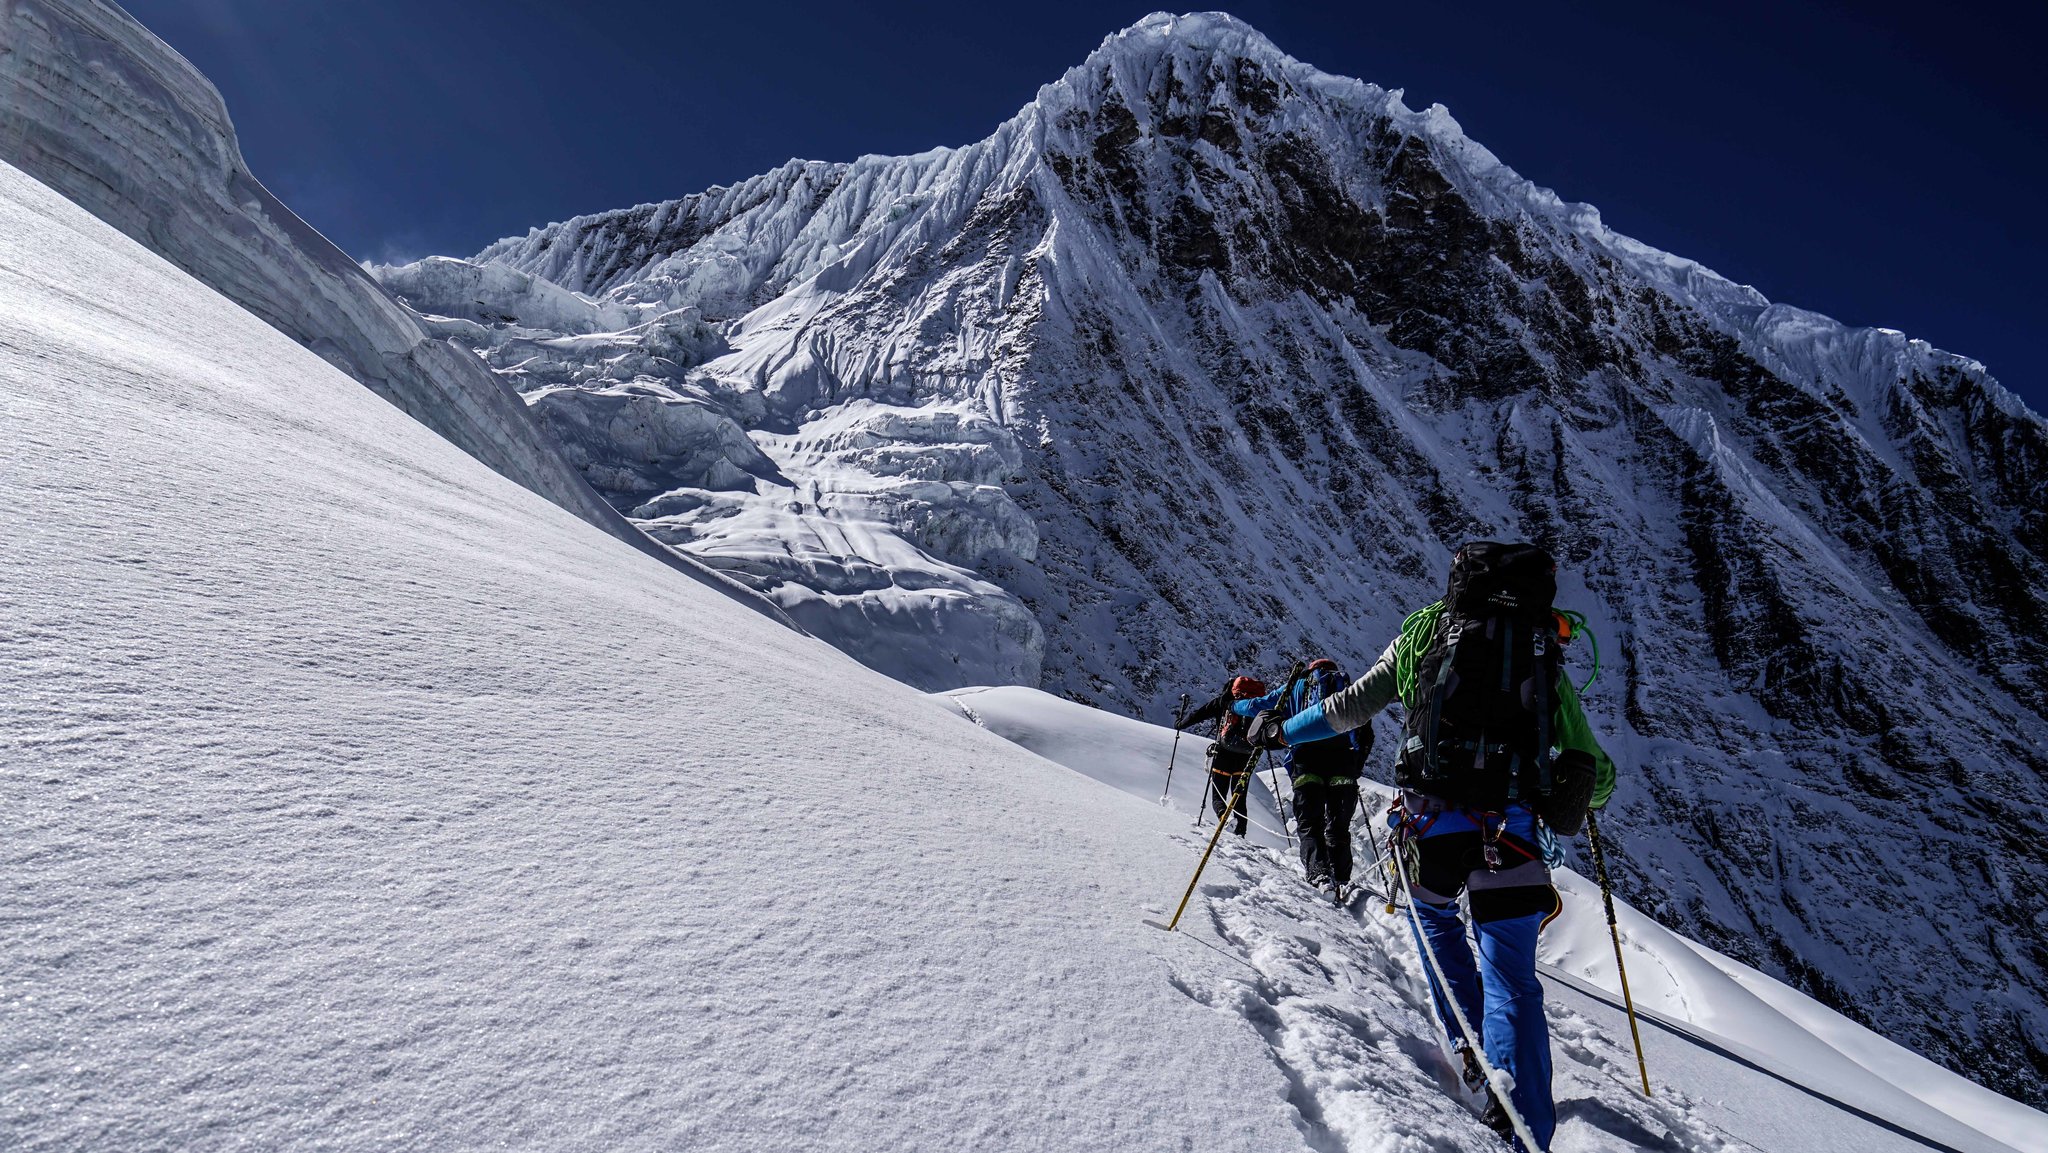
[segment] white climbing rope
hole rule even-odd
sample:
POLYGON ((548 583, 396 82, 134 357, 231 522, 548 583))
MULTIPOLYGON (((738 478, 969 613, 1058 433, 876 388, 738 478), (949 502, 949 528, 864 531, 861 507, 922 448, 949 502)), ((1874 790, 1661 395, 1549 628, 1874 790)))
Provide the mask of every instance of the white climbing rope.
POLYGON ((1403 887, 1409 889, 1407 907, 1419 952, 1434 975, 1444 1003, 1448 1005, 1468 1048, 1478 1062, 1491 1090, 1500 1102, 1525 1149, 1537 1153, 1545 1153, 1511 1100, 1512 1079, 1491 1063, 1475 1031, 1466 1017, 1423 929, 1416 910, 1412 883, 1407 876, 1404 846, 1397 844, 1390 847, 1403 887))

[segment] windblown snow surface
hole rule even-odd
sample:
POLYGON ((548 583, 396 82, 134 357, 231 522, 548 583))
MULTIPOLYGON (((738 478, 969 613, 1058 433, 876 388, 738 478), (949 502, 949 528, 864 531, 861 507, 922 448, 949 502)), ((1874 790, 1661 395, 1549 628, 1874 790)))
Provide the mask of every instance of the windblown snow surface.
MULTIPOLYGON (((1302 889, 1282 849, 1226 844, 1196 894, 1186 932, 1169 935, 1141 922, 1166 915, 1198 856, 1184 808, 1147 797, 1167 734, 1015 689, 934 701, 768 620, 495 474, 295 343, 14 168, 0 164, 0 423, 13 447, 0 470, 0 820, 0 1146, 20 1150, 407 1149, 1451 1150, 1493 1146, 1453 1087, 1407 943, 1390 918, 1330 907, 1302 889), (1078 773, 1027 751, 1033 741, 1084 766, 1078 773)), ((1639 1096, 1624 1031, 1599 997, 1560 994, 1554 1005, 1565 1150, 2039 1150, 2042 1117, 1919 1063, 1908 1077, 1858 1072, 1871 1042, 1818 1005, 1629 917, 1639 981, 1769 1055, 1789 1082, 1694 1040, 1650 1030, 1655 1098, 1639 1096)), ((1597 985, 1599 927, 1577 885, 1552 958, 1597 985)))
POLYGON ((679 570, 773 614, 764 600, 645 536, 592 490, 509 387, 457 343, 424 333, 418 321, 348 257, 269 193, 245 166, 224 102, 209 81, 175 52, 106 0, 10 0, 0 7, 0 155, 298 341, 493 469, 679 570))
POLYGON ((1451 549, 1469 538, 1536 539, 1561 557, 1566 603, 1592 618, 1608 667, 1590 707, 1626 774, 1615 823, 1617 884, 1660 919, 2009 1094, 2048 1103, 2048 919, 2011 913, 2048 907, 2048 840, 2033 834, 2048 793, 2048 427, 1974 362, 1889 330, 1851 327, 1780 302, 1606 228, 1596 211, 1529 182, 1464 133, 1446 110, 1294 60, 1240 21, 1217 14, 1151 16, 1120 32, 980 142, 915 155, 789 165, 729 187, 539 227, 472 255, 374 271, 429 329, 469 346, 518 389, 593 485, 652 534, 749 584, 861 661, 927 689, 1010 682, 1162 720, 1179 692, 1300 652, 1363 668, 1410 610, 1438 596, 1451 549))

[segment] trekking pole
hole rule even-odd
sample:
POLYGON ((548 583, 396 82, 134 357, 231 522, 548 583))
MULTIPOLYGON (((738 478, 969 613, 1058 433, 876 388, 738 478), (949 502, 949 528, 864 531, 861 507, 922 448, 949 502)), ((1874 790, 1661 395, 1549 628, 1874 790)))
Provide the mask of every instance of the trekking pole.
POLYGON ((1166 782, 1160 801, 1163 805, 1167 802, 1170 792, 1171 778, 1177 753, 1177 745, 1181 735, 1180 722, 1186 713, 1189 702, 1188 694, 1183 693, 1180 697, 1180 706, 1175 716, 1175 733, 1167 767, 1166 782))
MULTIPOLYGON (((1266 763, 1269 770, 1270 787, 1276 806, 1276 811, 1282 821, 1283 835, 1289 848, 1293 848, 1295 843, 1291 830, 1299 826, 1291 800, 1281 797, 1278 786, 1278 768, 1268 756, 1266 763)), ((1282 691, 1279 704, 1282 708, 1290 708, 1295 686, 1299 683, 1305 671, 1305 665, 1299 658, 1288 656, 1292 662, 1286 686, 1282 691)))
POLYGON ((1278 788, 1277 766, 1273 765, 1271 758, 1267 758, 1271 790, 1282 821, 1282 830, 1288 847, 1292 848, 1295 842, 1290 831, 1299 824, 1294 815, 1294 811, 1291 801, 1282 797, 1278 788))
MULTIPOLYGON (((1399 911, 1396 902, 1397 892, 1395 885, 1395 871, 1391 860, 1381 852, 1379 840, 1369 818, 1368 825, 1368 832, 1374 851, 1376 864, 1387 888, 1385 912, 1391 916, 1399 911)), ((1391 835, 1389 841, 1389 852, 1393 848, 1391 835)))
MULTIPOLYGON (((1175 931, 1210 856, 1221 836, 1224 827, 1243 800, 1250 779, 1256 775, 1260 759, 1267 757, 1267 749, 1261 748, 1254 753, 1253 760, 1239 777, 1224 811, 1219 817, 1218 823, 1172 919, 1166 927, 1166 931, 1175 931)), ((1290 693, 1302 674, 1303 668, 1297 663, 1291 673, 1286 692, 1290 693)), ((1211 784, 1213 788, 1215 773, 1211 773, 1211 784)))
POLYGON ((1604 903, 1606 916, 1613 942, 1624 1003, 1632 1034, 1645 1096, 1652 1096, 1638 1025, 1626 974, 1617 920, 1596 817, 1592 811, 1587 812, 1587 828, 1593 860, 1604 903))
POLYGON ((1224 827, 1235 812, 1245 790, 1245 782, 1251 774, 1246 774, 1232 791, 1229 803, 1221 816, 1194 874, 1172 919, 1166 927, 1166 931, 1172 932, 1176 930, 1202 873, 1222 834, 1224 827))

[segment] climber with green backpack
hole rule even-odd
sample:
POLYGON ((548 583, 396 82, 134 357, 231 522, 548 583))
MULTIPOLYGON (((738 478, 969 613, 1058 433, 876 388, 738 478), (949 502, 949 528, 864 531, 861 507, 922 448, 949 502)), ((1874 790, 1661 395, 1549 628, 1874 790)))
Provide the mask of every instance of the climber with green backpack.
POLYGON ((1321 740, 1360 728, 1396 699, 1404 706, 1403 740, 1394 769, 1400 797, 1389 815, 1398 879, 1408 887, 1412 924, 1438 1015, 1464 1063, 1467 1086, 1490 1091, 1485 1120, 1516 1147, 1546 1149, 1555 1128, 1548 1033, 1535 966, 1537 933, 1561 908, 1543 848, 1556 835, 1577 835, 1589 810, 1605 806, 1615 787, 1615 768, 1590 730, 1573 683, 1561 670, 1561 641, 1584 619, 1555 612, 1555 563, 1536 545, 1474 542, 1455 553, 1445 598, 1410 615, 1371 669, 1352 684, 1291 717, 1268 711, 1254 719, 1247 739, 1258 748, 1280 748, 1321 740), (1456 898, 1466 891, 1480 944, 1476 961, 1466 935, 1456 898))

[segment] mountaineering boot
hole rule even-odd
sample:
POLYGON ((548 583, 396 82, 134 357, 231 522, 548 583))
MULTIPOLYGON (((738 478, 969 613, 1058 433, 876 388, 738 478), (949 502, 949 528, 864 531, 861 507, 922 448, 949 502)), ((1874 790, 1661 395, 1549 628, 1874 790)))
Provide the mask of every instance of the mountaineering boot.
POLYGON ((1458 1052, 1462 1060, 1461 1080, 1467 1091, 1474 1094, 1485 1092, 1486 1104, 1480 1115, 1481 1122, 1512 1145, 1516 1140, 1513 1124, 1499 1098, 1488 1084, 1485 1073, 1472 1049, 1461 1047, 1458 1052))
POLYGON ((1516 1144, 1516 1139, 1513 1124, 1499 1098, 1489 1090, 1486 1109, 1481 1114, 1480 1120, 1509 1144, 1516 1144))
POLYGON ((1467 1090, 1476 1094, 1487 1086, 1484 1072, 1472 1050, 1468 1048, 1460 1048, 1459 1052, 1463 1060, 1461 1078, 1467 1090))

